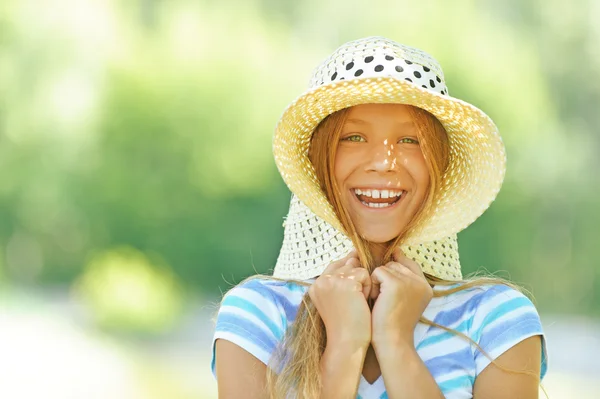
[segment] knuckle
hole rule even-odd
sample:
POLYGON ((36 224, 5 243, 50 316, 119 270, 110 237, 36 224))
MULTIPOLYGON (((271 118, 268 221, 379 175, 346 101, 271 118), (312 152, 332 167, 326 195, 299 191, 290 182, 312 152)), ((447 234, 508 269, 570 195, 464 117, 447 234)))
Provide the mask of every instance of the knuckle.
POLYGON ((356 269, 355 273, 361 278, 366 278, 370 276, 369 272, 366 269, 362 268, 358 268, 360 269, 356 269))

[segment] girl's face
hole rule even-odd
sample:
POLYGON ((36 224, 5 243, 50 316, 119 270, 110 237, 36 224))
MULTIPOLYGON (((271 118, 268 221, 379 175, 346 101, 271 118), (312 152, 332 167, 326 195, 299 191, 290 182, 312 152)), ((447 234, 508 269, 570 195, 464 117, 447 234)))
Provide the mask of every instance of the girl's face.
POLYGON ((375 243, 384 243, 396 238, 413 218, 427 195, 430 178, 426 163, 417 138, 417 128, 413 123, 409 110, 409 106, 396 104, 366 104, 351 107, 341 133, 335 160, 335 178, 341 193, 341 198, 359 234, 368 241, 375 243))

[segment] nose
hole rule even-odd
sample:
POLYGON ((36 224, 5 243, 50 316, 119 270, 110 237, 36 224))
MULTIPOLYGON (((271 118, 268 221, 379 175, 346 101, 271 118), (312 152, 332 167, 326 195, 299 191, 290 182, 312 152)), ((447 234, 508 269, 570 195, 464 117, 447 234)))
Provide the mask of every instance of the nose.
POLYGON ((386 172, 396 170, 398 161, 395 149, 395 145, 390 143, 387 139, 382 142, 373 145, 370 150, 369 159, 367 163, 367 171, 386 172))

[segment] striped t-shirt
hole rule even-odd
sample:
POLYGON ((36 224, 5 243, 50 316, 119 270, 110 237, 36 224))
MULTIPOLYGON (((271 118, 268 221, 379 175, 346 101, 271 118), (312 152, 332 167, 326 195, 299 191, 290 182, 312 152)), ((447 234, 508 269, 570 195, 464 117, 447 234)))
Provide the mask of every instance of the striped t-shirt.
MULTIPOLYGON (((535 307, 529 299, 521 293, 505 285, 489 285, 466 289, 446 296, 433 298, 423 314, 425 318, 465 334, 478 344, 491 358, 495 359, 510 348, 527 338, 536 335, 543 335, 540 319, 535 307)), ((294 320, 302 297, 309 288, 295 283, 253 278, 233 288, 225 295, 218 313, 213 341, 212 371, 215 376, 215 343, 217 339, 225 339, 239 346, 266 364, 289 326, 294 320)), ((446 398, 472 398, 472 390, 475 379, 491 361, 473 345, 457 335, 420 323, 415 327, 414 340, 416 349, 446 398)), ((382 376, 370 385, 361 375, 357 399, 383 399, 388 397, 382 376)), ((541 361, 541 379, 547 370, 545 347, 544 343, 541 361)), ((436 286, 433 290, 440 291, 449 288, 436 286)))

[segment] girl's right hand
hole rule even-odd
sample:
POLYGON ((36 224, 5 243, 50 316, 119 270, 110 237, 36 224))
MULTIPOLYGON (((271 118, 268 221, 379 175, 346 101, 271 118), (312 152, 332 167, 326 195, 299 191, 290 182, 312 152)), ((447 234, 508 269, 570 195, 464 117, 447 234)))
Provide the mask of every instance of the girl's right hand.
POLYGON ((371 312, 367 301, 371 290, 371 278, 367 270, 360 265, 356 252, 352 251, 346 257, 331 263, 309 288, 308 293, 325 325, 328 343, 332 342, 359 347, 368 347, 371 340, 371 312))

